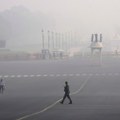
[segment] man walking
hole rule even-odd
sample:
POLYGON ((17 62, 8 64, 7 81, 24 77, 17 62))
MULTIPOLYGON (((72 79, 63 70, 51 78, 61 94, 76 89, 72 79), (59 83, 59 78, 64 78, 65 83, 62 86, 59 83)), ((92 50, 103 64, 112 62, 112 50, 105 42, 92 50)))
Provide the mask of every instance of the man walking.
POLYGON ((0 93, 3 93, 5 86, 5 85, 2 78, 1 77, 0 84, 0 93))
POLYGON ((70 97, 70 92, 68 82, 66 80, 64 90, 65 93, 61 102, 59 103, 63 104, 66 97, 68 98, 70 102, 68 103, 71 104, 72 104, 72 101, 70 97))

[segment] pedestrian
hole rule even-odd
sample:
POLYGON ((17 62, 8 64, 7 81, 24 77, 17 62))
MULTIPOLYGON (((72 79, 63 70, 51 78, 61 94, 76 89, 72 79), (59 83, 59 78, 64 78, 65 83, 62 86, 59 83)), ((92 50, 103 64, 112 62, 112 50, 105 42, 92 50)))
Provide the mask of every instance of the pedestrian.
POLYGON ((68 98, 70 102, 68 103, 71 104, 72 104, 72 99, 71 101, 70 93, 69 86, 67 81, 65 81, 65 85, 64 90, 65 93, 61 102, 59 103, 63 104, 66 97, 68 98))
POLYGON ((0 84, 0 93, 4 93, 3 92, 5 88, 5 85, 3 79, 1 77, 0 84))

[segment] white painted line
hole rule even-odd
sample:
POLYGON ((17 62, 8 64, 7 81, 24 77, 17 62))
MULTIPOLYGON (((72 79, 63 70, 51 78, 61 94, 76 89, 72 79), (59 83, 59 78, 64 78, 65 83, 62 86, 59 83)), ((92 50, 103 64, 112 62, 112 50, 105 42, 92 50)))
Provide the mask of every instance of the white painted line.
POLYGON ((18 119, 15 120, 21 120, 34 116, 44 112, 53 107, 59 102, 63 99, 60 99, 58 100, 54 103, 40 111, 35 113, 33 113, 29 115, 27 115, 18 119))
POLYGON ((9 77, 9 75, 5 75, 2 77, 7 78, 9 77))
POLYGON ((35 76, 39 77, 42 75, 39 74, 35 76))
POLYGON ((63 76, 64 77, 69 76, 73 77, 71 76, 82 76, 80 75, 85 76, 94 76, 92 75, 97 76, 110 76, 114 75, 115 76, 119 76, 120 74, 120 73, 99 73, 101 74, 97 73, 85 73, 79 74, 81 73, 78 73, 74 74, 48 74, 50 75, 46 74, 40 75, 42 74, 34 75, 35 74, 29 75, 0 75, 0 77, 5 77, 6 78, 10 77, 13 78, 18 77, 16 78, 25 77, 41 77, 39 76, 48 77, 46 76, 55 77, 53 76, 59 77, 63 76))
MULTIPOLYGON (((52 104, 40 111, 33 113, 29 115, 24 116, 18 119, 15 120, 23 120, 30 117, 40 114, 50 109, 51 108, 52 108, 58 103, 62 100, 62 98, 58 100, 52 104)), ((88 81, 90 77, 86 80, 85 81, 80 87, 78 90, 70 94, 73 95, 79 93, 84 87, 88 81)))
POLYGON ((22 76, 20 75, 15 76, 19 78, 22 76))
POLYGON ((30 77, 34 77, 36 75, 30 75, 30 77))
POLYGON ((90 78, 89 78, 86 80, 85 81, 78 90, 70 94, 73 95, 79 93, 84 87, 90 78))

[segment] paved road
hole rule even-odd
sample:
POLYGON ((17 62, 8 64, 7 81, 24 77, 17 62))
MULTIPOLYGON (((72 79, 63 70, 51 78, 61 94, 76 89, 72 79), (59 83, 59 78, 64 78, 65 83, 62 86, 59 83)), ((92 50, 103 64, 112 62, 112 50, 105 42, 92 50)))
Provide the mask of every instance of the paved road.
POLYGON ((32 61, 28 62, 24 61, 20 62, 0 62, 0 75, 4 77, 6 84, 6 89, 4 94, 0 94, 0 120, 63 120, 67 119, 71 120, 75 119, 76 120, 119 120, 120 118, 120 104, 119 106, 120 100, 120 63, 119 65, 120 57, 104 57, 102 67, 99 63, 98 58, 76 58, 67 60, 49 61, 32 61), (63 105, 62 105, 57 102, 63 95, 64 80, 69 82, 73 101, 73 105, 68 105, 67 99, 63 105))

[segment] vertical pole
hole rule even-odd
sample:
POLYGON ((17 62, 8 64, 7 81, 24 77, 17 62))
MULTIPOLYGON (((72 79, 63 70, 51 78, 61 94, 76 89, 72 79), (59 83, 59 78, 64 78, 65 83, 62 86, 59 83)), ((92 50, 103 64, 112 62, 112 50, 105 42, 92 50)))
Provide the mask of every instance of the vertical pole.
POLYGON ((62 47, 60 48, 64 49, 64 34, 62 32, 62 41, 61 45, 62 47))
POLYGON ((54 50, 54 32, 52 32, 52 46, 54 50))
MULTIPOLYGON (((65 39, 63 42, 63 46, 64 46, 64 42, 65 40, 66 45, 66 48, 68 52, 69 46, 68 39, 68 35, 66 31, 65 35, 65 39)), ((64 47, 63 47, 63 48, 64 48, 64 47)))
POLYGON ((44 50, 44 30, 42 29, 41 33, 42 31, 42 47, 44 50))
POLYGON ((102 34, 100 34, 100 42, 102 42, 102 34))
POLYGON ((56 41, 55 39, 56 43, 56 47, 55 47, 56 49, 58 44, 58 40, 57 37, 58 39, 58 34, 56 32, 55 36, 56 34, 56 41))
POLYGON ((50 49, 50 33, 49 35, 50 31, 48 29, 48 49, 50 49))
POLYGON ((95 34, 95 41, 98 42, 98 34, 95 34))
POLYGON ((59 32, 59 50, 61 47, 61 34, 59 32))
POLYGON ((69 46, 69 50, 71 47, 71 36, 69 35, 71 35, 69 31, 68 36, 68 40, 69 44, 68 42, 69 46))
POLYGON ((93 42, 94 37, 93 33, 91 37, 91 42, 93 42))
POLYGON ((102 49, 100 49, 100 67, 102 64, 102 49))

